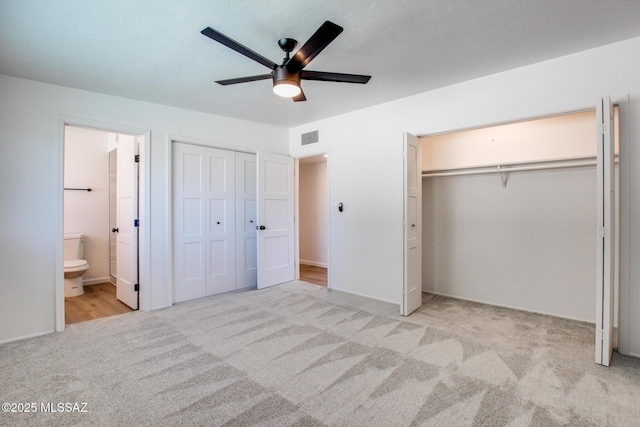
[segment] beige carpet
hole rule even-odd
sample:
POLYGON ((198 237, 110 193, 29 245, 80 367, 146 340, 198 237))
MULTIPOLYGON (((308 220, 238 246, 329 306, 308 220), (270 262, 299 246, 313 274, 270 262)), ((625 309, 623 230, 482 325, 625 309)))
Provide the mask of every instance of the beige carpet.
POLYGON ((0 346, 0 402, 36 403, 37 413, 0 413, 0 425, 49 426, 91 425, 102 426, 252 426, 562 426, 631 426, 640 424, 640 360, 615 355, 610 369, 593 364, 593 325, 433 296, 425 295, 423 308, 406 319, 398 315, 397 307, 297 282, 264 290, 234 293, 192 301, 154 312, 135 312, 69 326, 65 332, 0 346), (85 412, 41 413, 42 404, 86 402, 85 412))

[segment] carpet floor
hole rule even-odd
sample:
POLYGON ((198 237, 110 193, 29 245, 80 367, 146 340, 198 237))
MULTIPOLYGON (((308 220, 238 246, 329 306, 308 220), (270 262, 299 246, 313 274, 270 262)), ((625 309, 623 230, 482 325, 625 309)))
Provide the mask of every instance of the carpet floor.
POLYGON ((0 345, 0 401, 35 405, 37 411, 25 413, 0 412, 0 426, 52 426, 91 425, 108 426, 490 426, 631 426, 640 424, 640 360, 615 354, 611 368, 594 365, 594 325, 424 294, 424 306, 408 318, 400 317, 397 306, 348 295, 298 281, 270 288, 220 295, 177 304, 170 308, 149 312, 136 312, 70 325, 64 332, 0 345))

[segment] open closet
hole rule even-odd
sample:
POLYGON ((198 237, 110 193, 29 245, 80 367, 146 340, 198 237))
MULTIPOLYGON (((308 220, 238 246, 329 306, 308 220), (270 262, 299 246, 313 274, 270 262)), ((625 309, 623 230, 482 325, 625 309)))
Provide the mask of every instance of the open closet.
POLYGON ((596 297, 595 293, 597 229, 597 190, 596 159, 597 153, 596 114, 593 110, 578 113, 421 138, 423 161, 423 291, 594 323, 596 319, 596 297))

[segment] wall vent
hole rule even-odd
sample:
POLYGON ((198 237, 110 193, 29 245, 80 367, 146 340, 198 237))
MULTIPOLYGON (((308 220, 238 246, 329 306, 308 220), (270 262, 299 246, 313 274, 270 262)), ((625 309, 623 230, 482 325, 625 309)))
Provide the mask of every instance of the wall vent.
POLYGON ((311 144, 319 142, 319 131, 316 130, 311 132, 305 133, 301 135, 301 144, 302 146, 311 144))

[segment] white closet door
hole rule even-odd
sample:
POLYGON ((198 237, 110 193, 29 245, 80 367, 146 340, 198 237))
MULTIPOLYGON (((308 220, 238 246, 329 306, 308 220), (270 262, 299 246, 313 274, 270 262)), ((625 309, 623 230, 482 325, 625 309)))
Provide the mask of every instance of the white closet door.
POLYGON ((207 295, 213 295, 219 293, 235 290, 235 202, 235 152, 210 148, 206 148, 206 155, 206 214, 207 222, 206 227, 207 235, 206 239, 207 267, 207 295))
POLYGON ((173 259, 174 257, 173 280, 174 303, 206 296, 206 269, 205 197, 206 161, 206 149, 202 147, 180 143, 173 143, 173 259))
POLYGON ((421 141, 416 136, 406 133, 404 140, 404 217, 403 223, 404 229, 404 277, 402 315, 407 316, 422 305, 422 281, 421 276, 422 254, 422 185, 421 162, 421 141))
POLYGON ((251 287, 256 287, 257 281, 257 252, 256 227, 257 223, 256 208, 256 154, 236 153, 236 289, 251 287))
POLYGON ((614 326, 614 282, 615 228, 614 195, 615 187, 613 106, 610 99, 607 97, 600 100, 597 110, 598 130, 597 174, 598 186, 598 227, 596 295, 596 330, 595 363, 609 366, 613 350, 614 326))
POLYGON ((262 152, 257 152, 257 186, 258 227, 258 258, 257 285, 259 289, 294 280, 295 276, 294 251, 294 166, 292 158, 285 156, 262 152))

